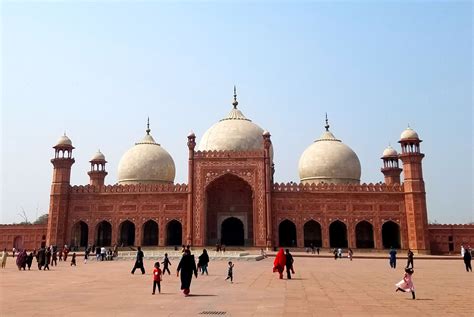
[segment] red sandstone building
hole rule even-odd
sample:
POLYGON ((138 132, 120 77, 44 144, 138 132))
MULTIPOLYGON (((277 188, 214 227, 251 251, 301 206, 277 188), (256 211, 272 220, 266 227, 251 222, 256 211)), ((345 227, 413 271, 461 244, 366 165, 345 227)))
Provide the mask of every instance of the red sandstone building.
POLYGON ((237 107, 238 103, 234 92, 233 108, 229 114, 211 127, 203 136, 196 149, 196 137, 192 132, 187 138, 189 153, 187 184, 174 184, 175 165, 169 153, 155 141, 148 126, 144 138, 124 154, 119 164, 118 184, 105 186, 106 162, 104 155, 99 152, 91 158, 90 185, 74 186, 70 184, 71 169, 74 162, 72 141, 66 136, 61 137, 55 147, 48 226, 0 225, 0 247, 35 248, 41 243, 83 247, 87 245, 122 245, 163 246, 187 244, 198 246, 221 244, 259 247, 272 246, 306 247, 312 244, 321 247, 349 247, 356 249, 410 248, 420 253, 437 253, 458 252, 462 243, 474 246, 474 225, 428 225, 425 189, 422 170, 421 141, 415 131, 408 127, 400 136, 401 154, 389 147, 382 154, 384 183, 360 184, 361 167, 357 154, 333 135, 327 122, 322 135, 302 153, 299 164, 300 183, 277 184, 273 182, 273 151, 270 134, 245 117, 237 107))

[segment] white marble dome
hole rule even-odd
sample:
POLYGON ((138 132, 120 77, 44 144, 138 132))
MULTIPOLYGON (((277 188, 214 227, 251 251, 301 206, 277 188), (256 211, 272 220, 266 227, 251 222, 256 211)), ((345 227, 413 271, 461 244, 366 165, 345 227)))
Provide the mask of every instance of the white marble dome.
POLYGON ((72 142, 66 135, 65 133, 64 135, 59 138, 56 144, 56 146, 62 146, 66 145, 67 146, 72 146, 72 142))
POLYGON ((91 161, 105 161, 105 157, 103 153, 99 150, 92 156, 91 161))
MULTIPOLYGON (((245 116, 237 107, 236 95, 234 94, 233 108, 227 116, 212 126, 205 132, 198 145, 197 150, 202 151, 252 151, 263 150, 264 148, 263 136, 264 130, 245 116)), ((273 158, 273 147, 269 150, 273 158)))
POLYGON ((321 137, 308 147, 301 156, 299 162, 299 172, 300 180, 303 184, 320 183, 328 183, 341 184, 345 183, 356 184, 360 184, 361 168, 360 162, 355 152, 349 147, 336 138, 329 130, 329 125, 321 136, 321 137))
POLYGON ((148 129, 144 138, 139 142, 138 142, 123 155, 119 163, 118 170, 118 184, 159 183, 173 183, 175 176, 175 165, 171 156, 160 144, 156 143, 152 136, 149 134, 150 130, 148 129))
POLYGON ((383 157, 391 157, 398 156, 398 154, 396 150, 389 145, 383 152, 383 157))
POLYGON ((400 137, 401 140, 408 139, 419 139, 419 137, 416 131, 415 132, 412 128, 408 127, 402 133, 400 137))

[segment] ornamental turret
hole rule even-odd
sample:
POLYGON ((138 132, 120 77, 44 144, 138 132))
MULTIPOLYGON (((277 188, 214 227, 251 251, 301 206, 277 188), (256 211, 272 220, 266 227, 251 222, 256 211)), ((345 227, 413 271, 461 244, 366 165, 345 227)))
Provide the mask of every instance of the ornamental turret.
POLYGON ((383 166, 380 171, 384 174, 384 178, 385 183, 389 185, 396 184, 400 184, 400 175, 402 170, 399 166, 399 160, 397 151, 389 145, 383 152, 381 159, 383 160, 383 166))
POLYGON ((91 169, 88 173, 88 174, 90 178, 90 185, 96 186, 100 186, 104 185, 105 177, 108 174, 105 169, 105 166, 107 162, 103 153, 101 153, 99 149, 98 152, 93 156, 89 162, 91 163, 91 169))

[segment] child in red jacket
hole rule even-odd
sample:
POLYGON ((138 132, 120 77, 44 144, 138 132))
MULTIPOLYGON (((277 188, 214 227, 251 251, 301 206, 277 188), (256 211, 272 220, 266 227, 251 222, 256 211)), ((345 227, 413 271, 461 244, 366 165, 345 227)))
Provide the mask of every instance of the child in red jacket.
POLYGON ((153 275, 153 290, 152 295, 156 294, 155 293, 156 287, 157 285, 159 293, 161 293, 161 286, 160 284, 161 280, 162 272, 160 268, 160 263, 158 262, 156 262, 154 266, 153 275))

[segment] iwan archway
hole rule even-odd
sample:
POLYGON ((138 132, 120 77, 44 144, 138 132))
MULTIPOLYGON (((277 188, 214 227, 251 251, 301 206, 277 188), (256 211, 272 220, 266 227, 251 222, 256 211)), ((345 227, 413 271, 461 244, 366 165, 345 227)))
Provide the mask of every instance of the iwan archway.
POLYGON ((232 174, 227 174, 213 181, 206 189, 207 215, 207 244, 212 245, 219 243, 227 245, 254 245, 253 226, 253 209, 252 188, 246 181, 232 174))

